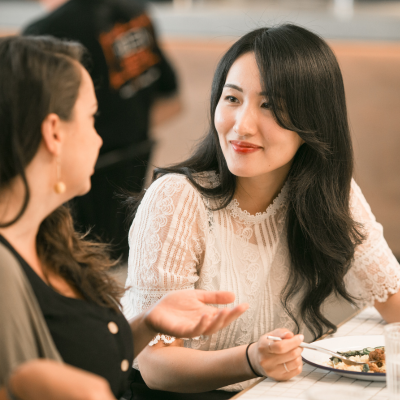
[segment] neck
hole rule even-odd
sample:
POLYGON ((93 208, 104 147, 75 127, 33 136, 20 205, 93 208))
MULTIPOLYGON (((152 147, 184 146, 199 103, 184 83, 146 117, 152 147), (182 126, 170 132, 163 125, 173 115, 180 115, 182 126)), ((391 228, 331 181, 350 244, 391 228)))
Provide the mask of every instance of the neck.
MULTIPOLYGON (((54 182, 51 181, 51 175, 45 173, 40 166, 33 162, 29 165, 25 171, 30 190, 30 197, 28 205, 24 213, 15 223, 8 227, 0 228, 0 234, 4 236, 24 259, 29 263, 33 265, 38 264, 38 260, 36 246, 36 238, 42 221, 58 207, 69 199, 62 199, 61 196, 56 194, 53 189, 54 182), (33 179, 39 175, 40 179, 33 179)), ((25 189, 21 178, 17 176, 6 190, 2 190, 0 194, 0 221, 2 223, 13 220, 21 209, 25 193, 25 189)))
POLYGON ((288 176, 290 165, 289 165, 268 173, 254 177, 237 177, 237 184, 235 196, 239 203, 241 208, 249 212, 250 214, 255 215, 256 213, 265 212, 268 207, 279 194, 288 176))

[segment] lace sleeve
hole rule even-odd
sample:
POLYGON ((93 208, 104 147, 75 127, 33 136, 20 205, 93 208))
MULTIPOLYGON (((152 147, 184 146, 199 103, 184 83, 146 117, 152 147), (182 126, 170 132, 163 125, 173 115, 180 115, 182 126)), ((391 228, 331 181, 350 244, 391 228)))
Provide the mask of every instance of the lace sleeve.
POLYGON ((384 302, 388 299, 389 295, 397 293, 400 288, 400 266, 393 254, 384 238, 382 225, 377 222, 366 200, 357 184, 352 180, 350 207, 354 219, 363 225, 363 231, 366 236, 365 241, 356 248, 353 264, 346 277, 346 289, 353 295, 360 299, 360 305, 373 305, 375 300, 380 302, 384 302))
MULTIPOLYGON (((205 208, 200 195, 183 175, 169 174, 157 180, 151 185, 143 199, 129 233, 130 250, 128 264, 128 277, 126 283, 127 290, 122 300, 123 311, 128 320, 148 308, 168 293, 175 290, 194 289, 194 285, 198 278, 198 269, 201 264, 204 251, 204 231, 201 227, 201 212, 205 208)), ((159 334, 150 344, 156 343, 160 339, 166 343, 170 343, 175 339, 159 334)))

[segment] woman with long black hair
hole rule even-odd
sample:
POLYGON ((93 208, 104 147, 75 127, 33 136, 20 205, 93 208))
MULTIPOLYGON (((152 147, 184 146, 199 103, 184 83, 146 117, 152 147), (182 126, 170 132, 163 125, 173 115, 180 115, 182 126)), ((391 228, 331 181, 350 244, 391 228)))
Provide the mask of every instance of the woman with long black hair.
POLYGON ((119 398, 127 388, 131 365, 134 359, 158 331, 190 337, 213 332, 228 324, 244 312, 246 305, 220 310, 208 305, 214 303, 225 304, 234 300, 234 294, 225 292, 183 291, 172 293, 144 312, 127 321, 121 312, 119 301, 124 290, 108 271, 115 263, 110 260, 106 246, 89 240, 74 230, 72 217, 65 203, 72 198, 86 193, 90 188, 90 180, 102 141, 94 127, 97 102, 92 81, 82 62, 85 52, 81 44, 49 38, 31 38, 9 37, 0 39, 0 400, 22 399, 107 400, 119 398))
POLYGON ((333 52, 321 38, 301 27, 288 24, 271 28, 261 28, 246 34, 229 49, 218 65, 212 85, 209 132, 189 159, 175 166, 155 170, 153 183, 140 200, 133 199, 136 215, 130 232, 129 287, 122 301, 127 317, 136 315, 166 293, 183 288, 222 289, 235 291, 237 300, 250 303, 249 311, 229 327, 216 334, 189 340, 174 338, 155 339, 140 355, 137 366, 148 387, 172 391, 191 392, 222 388, 233 391, 245 388, 255 376, 268 376, 284 381, 300 373, 302 366, 298 345, 306 328, 316 337, 335 326, 323 313, 324 302, 330 296, 338 296, 352 303, 374 305, 388 322, 400 321, 400 267, 383 237, 381 225, 377 223, 353 176, 353 152, 347 117, 344 87, 340 70, 333 52), (278 343, 265 339, 266 332, 286 339, 278 343))

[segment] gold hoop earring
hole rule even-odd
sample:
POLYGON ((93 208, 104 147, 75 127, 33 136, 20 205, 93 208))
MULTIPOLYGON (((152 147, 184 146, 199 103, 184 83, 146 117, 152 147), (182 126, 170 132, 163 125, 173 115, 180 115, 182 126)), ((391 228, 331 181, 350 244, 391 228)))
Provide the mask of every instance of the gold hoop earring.
POLYGON ((54 187, 54 191, 58 194, 62 194, 66 191, 66 187, 65 183, 61 181, 61 168, 60 159, 58 156, 57 160, 57 164, 56 168, 57 174, 57 182, 54 187))

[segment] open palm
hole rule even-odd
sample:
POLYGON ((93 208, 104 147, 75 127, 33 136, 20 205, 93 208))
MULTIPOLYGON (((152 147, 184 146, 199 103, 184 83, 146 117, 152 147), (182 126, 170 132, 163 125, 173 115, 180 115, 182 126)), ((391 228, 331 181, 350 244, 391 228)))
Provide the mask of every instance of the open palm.
POLYGON ((154 331, 181 338, 185 337, 189 338, 202 335, 209 335, 223 328, 228 325, 246 311, 249 306, 246 304, 242 304, 232 308, 217 308, 206 304, 228 304, 233 302, 235 298, 234 294, 230 292, 217 291, 213 292, 198 290, 183 290, 169 293, 147 311, 145 318, 146 324, 154 331))

